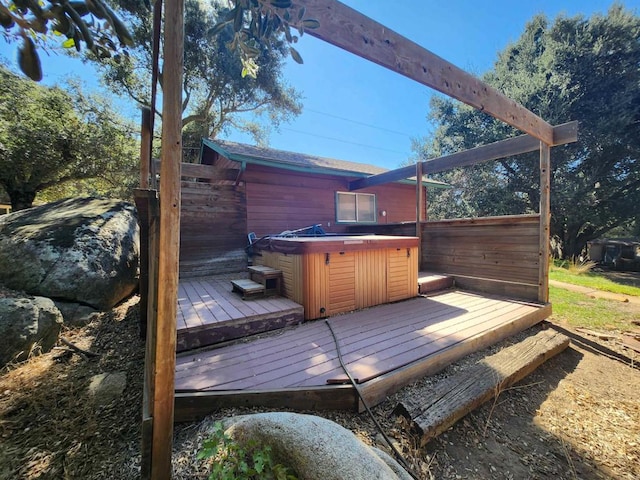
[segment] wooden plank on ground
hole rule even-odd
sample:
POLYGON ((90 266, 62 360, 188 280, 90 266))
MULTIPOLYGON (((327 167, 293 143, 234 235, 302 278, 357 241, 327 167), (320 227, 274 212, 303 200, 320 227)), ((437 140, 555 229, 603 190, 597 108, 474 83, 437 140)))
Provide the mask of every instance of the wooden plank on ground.
POLYGON ((635 338, 631 337, 625 335, 625 336, 622 337, 622 342, 624 346, 629 348, 639 353, 640 353, 640 341, 636 340, 635 338))
POLYGON ((426 398, 422 396, 405 400, 396 407, 396 412, 412 420, 412 425, 421 435, 421 444, 425 445, 428 441, 445 431, 461 418, 529 374, 543 363, 568 347, 570 338, 552 330, 545 330, 484 359, 472 368, 459 374, 447 378, 436 387, 432 395, 426 398))

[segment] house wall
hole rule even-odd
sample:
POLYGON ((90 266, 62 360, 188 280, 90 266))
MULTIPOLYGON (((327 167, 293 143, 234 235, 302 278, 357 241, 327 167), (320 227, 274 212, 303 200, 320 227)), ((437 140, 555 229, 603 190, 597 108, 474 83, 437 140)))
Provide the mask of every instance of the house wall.
MULTIPOLYGON (((338 233, 348 233, 350 224, 336 224, 335 195, 337 191, 348 192, 348 181, 354 179, 347 177, 308 174, 249 164, 241 179, 246 183, 247 205, 247 225, 249 230, 260 236, 282 232, 320 223, 327 232, 338 233)), ((415 221, 416 213, 415 186, 395 183, 360 190, 356 193, 376 193, 378 224, 382 224, 407 221, 415 221), (379 215, 381 211, 386 211, 386 216, 379 215)), ((359 225, 360 229, 367 229, 368 225, 359 225)))

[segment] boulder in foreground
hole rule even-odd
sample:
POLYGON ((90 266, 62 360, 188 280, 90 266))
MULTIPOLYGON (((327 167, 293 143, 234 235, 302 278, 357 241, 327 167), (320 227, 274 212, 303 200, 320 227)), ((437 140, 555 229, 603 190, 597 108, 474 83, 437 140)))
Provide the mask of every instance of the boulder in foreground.
POLYGON ((109 309, 132 293, 138 284, 139 233, 134 205, 126 202, 108 199, 80 198, 64 200, 20 211, 0 217, 0 283, 12 289, 60 300, 80 303, 102 310, 109 309))
POLYGON ((252 440, 256 440, 261 444, 270 446, 276 461, 295 470, 299 478, 310 480, 411 480, 411 476, 389 456, 379 450, 367 446, 350 431, 332 421, 316 416, 285 412, 272 412, 231 418, 226 423, 229 427, 226 433, 241 445, 246 445, 252 440))

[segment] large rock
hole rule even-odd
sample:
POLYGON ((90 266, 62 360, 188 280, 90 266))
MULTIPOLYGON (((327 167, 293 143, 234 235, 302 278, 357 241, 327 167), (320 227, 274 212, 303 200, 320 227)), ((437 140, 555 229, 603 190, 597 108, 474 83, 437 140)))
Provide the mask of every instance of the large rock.
POLYGON ((258 441, 260 445, 270 445, 276 461, 295 470, 299 478, 310 480, 411 480, 411 476, 389 456, 378 450, 365 445, 352 432, 329 420, 315 416, 283 412, 275 412, 235 417, 227 421, 227 434, 241 445, 246 446, 250 440, 258 441))
POLYGON ((131 294, 137 285, 139 246, 139 233, 134 206, 126 202, 107 199, 81 198, 60 201, 18 212, 0 217, 0 282, 10 288, 61 300, 82 303, 104 311, 131 294))
POLYGON ((100 318, 100 312, 91 307, 74 302, 54 301, 55 305, 60 311, 63 317, 65 326, 78 326, 82 327, 85 326, 95 319, 100 318))
POLYGON ((22 297, 0 296, 0 338, 2 338, 2 345, 0 349, 0 366, 12 360, 22 360, 26 358, 36 342, 39 342, 41 349, 46 352, 51 349, 57 340, 63 320, 61 313, 50 299, 42 297, 22 297))

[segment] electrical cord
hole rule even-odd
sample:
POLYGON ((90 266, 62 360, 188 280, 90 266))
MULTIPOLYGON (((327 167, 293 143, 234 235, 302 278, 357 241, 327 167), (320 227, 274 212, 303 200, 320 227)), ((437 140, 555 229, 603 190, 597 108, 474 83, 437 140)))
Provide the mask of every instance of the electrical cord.
POLYGON ((332 327, 329 320, 325 319, 325 322, 331 333, 336 347, 337 357, 342 368, 349 379, 364 407, 377 428, 385 440, 396 456, 397 459, 410 476, 416 480, 421 480, 412 470, 406 460, 387 435, 375 417, 360 391, 359 386, 346 367, 343 360, 338 340, 332 327))

